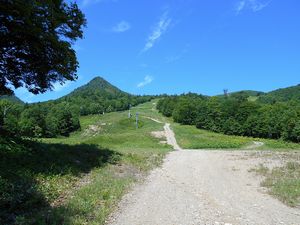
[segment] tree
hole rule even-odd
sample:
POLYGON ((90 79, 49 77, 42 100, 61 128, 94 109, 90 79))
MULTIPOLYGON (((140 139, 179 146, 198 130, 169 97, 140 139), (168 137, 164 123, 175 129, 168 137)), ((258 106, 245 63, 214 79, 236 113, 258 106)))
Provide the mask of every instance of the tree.
POLYGON ((13 106, 13 103, 5 99, 1 100, 0 101, 0 131, 1 133, 4 132, 5 126, 5 120, 7 119, 7 115, 9 111, 13 106))
POLYGON ((84 34, 82 30, 86 23, 84 15, 79 9, 76 3, 66 3, 62 0, 46 0, 42 1, 34 0, 2 0, 0 6, 0 95, 12 93, 11 85, 17 88, 24 86, 31 92, 35 94, 42 93, 53 88, 53 83, 57 82, 62 83, 68 80, 74 80, 78 77, 76 73, 78 66, 75 52, 70 45, 84 34))

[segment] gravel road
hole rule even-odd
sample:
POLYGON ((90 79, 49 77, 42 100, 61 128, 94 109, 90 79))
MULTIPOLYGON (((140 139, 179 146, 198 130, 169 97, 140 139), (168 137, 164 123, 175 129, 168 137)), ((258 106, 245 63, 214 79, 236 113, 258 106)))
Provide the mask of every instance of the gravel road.
POLYGON ((255 174, 248 171, 259 163, 258 159, 246 157, 250 152, 242 151, 202 151, 175 151, 170 153, 166 158, 162 167, 155 170, 149 175, 143 183, 135 186, 132 191, 125 195, 116 211, 108 220, 108 224, 113 225, 196 225, 200 224, 215 225, 243 224, 256 225, 275 225, 279 224, 300 225, 300 208, 291 208, 283 204, 266 193, 266 190, 260 187, 260 179, 255 174))
MULTIPOLYGON (((107 222, 108 225, 278 225, 282 224, 289 225, 300 225, 300 208, 290 208, 267 194, 267 190, 260 186, 261 178, 248 171, 265 162, 265 157, 253 157, 254 151, 223 151, 201 150, 182 150, 177 143, 173 132, 170 128, 170 124, 165 124, 164 129, 165 136, 169 145, 173 146, 174 151, 168 154, 161 168, 154 169, 143 183, 135 185, 132 190, 124 196, 117 209, 109 218, 107 222)), ((156 122, 161 123, 160 121, 148 118, 156 122)), ((258 151, 256 155, 262 155, 258 151)))

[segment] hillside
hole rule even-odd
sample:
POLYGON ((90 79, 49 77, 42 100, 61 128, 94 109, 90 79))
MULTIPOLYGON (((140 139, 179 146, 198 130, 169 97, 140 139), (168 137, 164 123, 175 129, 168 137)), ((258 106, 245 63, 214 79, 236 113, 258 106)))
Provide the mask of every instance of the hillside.
POLYGON ((249 97, 254 97, 262 95, 264 95, 264 92, 251 90, 241 90, 243 91, 234 92, 230 93, 230 95, 239 94, 244 94, 248 96, 249 97))
POLYGON ((88 83, 78 88, 69 94, 56 100, 31 104, 20 104, 14 103, 5 118, 0 118, 0 130, 10 135, 16 135, 30 137, 47 137, 68 136, 72 132, 80 129, 81 128, 79 117, 80 115, 103 114, 109 112, 125 110, 132 106, 151 100, 153 96, 136 96, 122 91, 105 80, 100 77, 96 77, 88 83))
POLYGON ((294 86, 285 88, 278 89, 270 92, 265 95, 261 96, 259 99, 260 102, 267 103, 284 102, 292 100, 299 101, 300 101, 300 84, 296 85, 298 86, 294 86))
POLYGON ((122 91, 118 88, 114 86, 104 79, 105 78, 99 77, 95 77, 88 83, 76 89, 69 94, 61 98, 71 98, 75 96, 85 96, 90 93, 101 95, 101 94, 106 96, 110 95, 114 96, 117 95, 128 94, 122 91))
MULTIPOLYGON (((232 92, 228 93, 228 96, 236 98, 244 98, 249 100, 250 101, 256 101, 259 97, 260 96, 264 95, 265 93, 260 91, 248 90, 241 90, 243 91, 232 92)), ((218 95, 216 96, 222 98, 226 95, 223 94, 222 95, 218 95)))
POLYGON ((67 102, 76 107, 80 107, 80 114, 83 115, 96 114, 106 112, 119 111, 128 109, 129 105, 135 106, 136 105, 147 101, 152 98, 149 96, 136 96, 125 92, 116 87, 101 77, 96 77, 88 83, 76 89, 69 94, 54 101, 56 103, 67 102))
POLYGON ((16 96, 14 94, 12 95, 8 95, 0 96, 0 100, 1 100, 5 99, 15 103, 24 104, 24 102, 16 96))

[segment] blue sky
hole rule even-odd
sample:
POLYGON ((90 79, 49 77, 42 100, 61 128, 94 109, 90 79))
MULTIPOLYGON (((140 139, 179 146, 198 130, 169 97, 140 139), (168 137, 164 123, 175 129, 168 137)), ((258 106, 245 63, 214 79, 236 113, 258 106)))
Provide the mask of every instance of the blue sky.
POLYGON ((54 91, 35 96, 22 89, 17 90, 16 94, 23 100, 29 102, 42 101, 59 97, 86 83, 96 76, 101 76, 122 90, 135 94, 177 94, 190 91, 210 95, 220 94, 224 88, 234 91, 246 89, 267 91, 300 83, 300 0, 294 0, 157 0, 79 0, 78 4, 86 16, 88 23, 84 31, 84 39, 79 41, 74 45, 80 65, 78 72, 79 78, 76 82, 67 82, 64 86, 56 85, 54 91))

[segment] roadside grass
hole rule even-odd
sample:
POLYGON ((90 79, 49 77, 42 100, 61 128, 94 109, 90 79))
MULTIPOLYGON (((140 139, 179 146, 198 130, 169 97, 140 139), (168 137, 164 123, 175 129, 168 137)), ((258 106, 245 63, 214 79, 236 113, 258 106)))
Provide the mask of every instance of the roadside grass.
POLYGON ((235 136, 230 136, 199 129, 194 126, 186 125, 181 125, 173 122, 172 127, 175 133, 178 144, 184 149, 238 149, 251 143, 254 139, 250 138, 235 136))
POLYGON ((296 207, 300 205, 300 163, 296 162, 288 162, 283 166, 270 169, 261 164, 255 171, 259 174, 264 176, 265 178, 261 185, 269 189, 269 193, 279 199, 279 200, 292 207, 296 207))
POLYGON ((65 192, 74 186, 84 174, 88 173, 95 167, 100 168, 114 161, 116 152, 93 145, 83 144, 77 145, 53 144, 40 143, 28 140, 19 140, 5 139, 1 138, 0 153, 0 209, 0 224, 14 224, 17 220, 17 224, 21 224, 22 220, 26 221, 25 219, 37 214, 41 208, 48 208, 53 201, 58 198, 65 192))
POLYGON ((286 142, 282 140, 263 139, 262 139, 256 139, 259 141, 263 142, 265 145, 257 149, 262 150, 269 150, 271 149, 279 151, 292 150, 300 150, 300 145, 299 143, 287 142, 286 142))
POLYGON ((92 224, 103 224, 107 215, 112 211, 117 202, 126 191, 129 185, 151 169, 161 164, 165 154, 171 150, 170 146, 159 143, 159 140, 151 136, 151 131, 163 131, 163 125, 143 117, 161 116, 152 111, 153 102, 149 102, 132 109, 132 114, 140 112, 139 129, 135 128, 135 117, 128 118, 128 112, 115 112, 102 115, 85 116, 80 118, 82 127, 80 132, 75 132, 67 138, 62 137, 49 139, 31 140, 15 140, 7 138, 0 138, 0 224, 92 224))
POLYGON ((265 139, 248 137, 227 135, 213 132, 196 128, 195 126, 185 125, 181 125, 177 123, 172 123, 172 129, 174 130, 178 144, 184 149, 247 149, 247 145, 248 146, 252 145, 255 141, 264 143, 264 145, 254 149, 257 150, 270 150, 279 151, 296 150, 300 150, 300 144, 297 143, 287 142, 280 140, 265 139))

